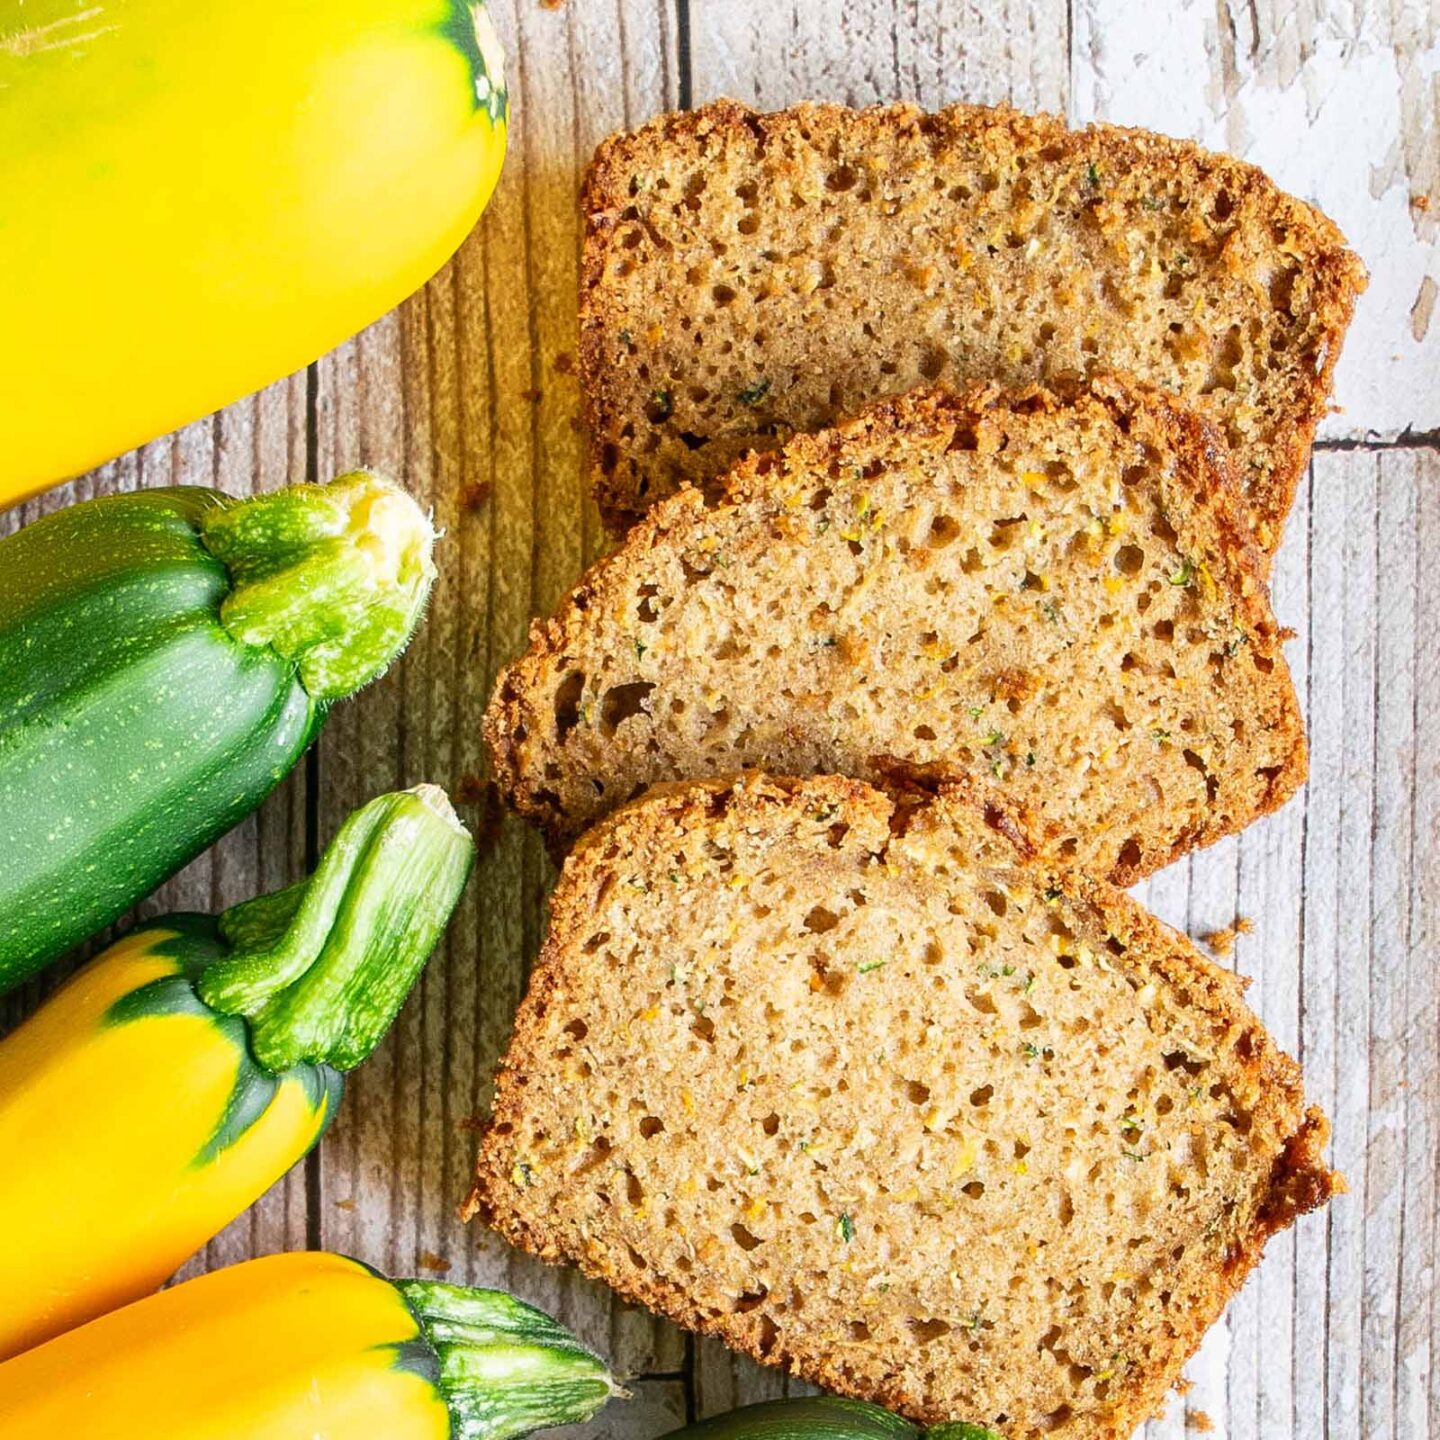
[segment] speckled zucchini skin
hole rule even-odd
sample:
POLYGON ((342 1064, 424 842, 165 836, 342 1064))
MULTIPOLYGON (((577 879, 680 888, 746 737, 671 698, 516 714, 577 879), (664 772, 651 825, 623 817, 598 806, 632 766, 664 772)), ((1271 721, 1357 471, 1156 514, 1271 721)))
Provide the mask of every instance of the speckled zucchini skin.
POLYGON ((877 1405, 830 1395, 817 1395, 762 1402, 710 1417, 670 1433, 662 1440, 1001 1440, 991 1430, 965 1422, 951 1422, 922 1430, 877 1405))
POLYGON ((230 587, 227 572, 200 543, 198 520, 223 498, 207 490, 176 488, 107 497, 55 512, 0 542, 0 992, 8 990, 117 916, 253 810, 290 770, 316 733, 325 713, 300 684, 294 665, 271 649, 239 644, 220 624, 220 606, 230 587))

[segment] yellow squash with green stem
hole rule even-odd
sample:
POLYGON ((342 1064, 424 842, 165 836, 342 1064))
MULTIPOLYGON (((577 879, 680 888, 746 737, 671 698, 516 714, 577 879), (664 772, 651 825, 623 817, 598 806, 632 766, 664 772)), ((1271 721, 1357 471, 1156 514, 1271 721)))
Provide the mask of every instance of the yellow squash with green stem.
POLYGON ((396 305, 440 268, 474 224, 497 181, 505 151, 508 110, 502 51, 482 0, 0 0, 0 507, 196 418, 306 364, 396 305))
POLYGON ((440 789, 429 785, 379 797, 347 818, 309 880, 211 917, 184 914, 147 922, 90 964, 0 1045, 0 1156, 10 1157, 0 1189, 0 1232, 13 1238, 0 1252, 0 1359, 151 1291, 299 1160, 322 1135, 340 1098, 343 1076, 378 1045, 449 919, 472 864, 474 845, 440 789))
POLYGON ((255 1260, 197 1278, 96 1320, 0 1365, 0 1432, 9 1440, 155 1440, 506 1440, 541 1427, 587 1420, 615 1390, 604 1363, 549 1317, 502 1292, 420 1281, 388 1281, 357 1262, 326 1253, 296 1253, 255 1260))

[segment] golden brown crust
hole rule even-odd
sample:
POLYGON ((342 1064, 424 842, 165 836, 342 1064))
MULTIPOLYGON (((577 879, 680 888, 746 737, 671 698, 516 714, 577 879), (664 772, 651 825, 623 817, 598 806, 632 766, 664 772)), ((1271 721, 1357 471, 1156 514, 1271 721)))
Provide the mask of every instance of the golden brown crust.
MULTIPOLYGON (((637 578, 658 556, 683 547, 698 531, 759 533, 783 520, 787 499, 770 493, 793 477, 826 475, 858 453, 902 456, 960 431, 981 432, 986 445, 1003 448, 1011 431, 1038 418, 1075 431, 1097 415, 1151 452, 1165 456, 1163 502, 1183 552, 1202 558, 1206 579, 1239 617, 1258 671, 1246 723, 1275 753, 1243 797, 1225 790, 1225 803, 1158 835, 1167 822, 1161 814, 1129 820, 1144 826, 1149 839, 1138 857, 1125 849, 1120 826, 1103 867, 1114 884, 1127 885, 1200 845, 1212 843, 1281 806, 1304 781, 1307 765, 1304 730, 1284 660, 1281 631, 1269 607, 1262 556, 1226 476, 1224 446, 1212 422, 1134 380, 1100 376, 1089 385, 1009 392, 980 382, 958 393, 934 388, 882 400, 834 429, 793 437, 782 450, 751 455, 729 471, 713 506, 695 489, 684 490, 654 506, 621 547, 582 576, 549 620, 532 622, 528 653, 501 672, 483 728, 497 782, 512 806, 540 824, 555 855, 610 804, 590 786, 609 780, 604 759, 586 758, 585 809, 576 809, 564 782, 580 760, 566 758, 547 713, 557 667, 568 657, 593 673, 597 646, 616 652, 635 642, 610 632, 637 578)), ((946 759, 927 761, 903 749, 904 727, 916 717, 893 716, 890 743, 877 743, 861 767, 829 754, 814 769, 847 770, 869 778, 906 773, 919 784, 957 778, 957 766, 946 759)), ((1003 807, 1042 849, 1057 832, 1052 821, 1011 792, 1003 807)), ((770 753, 729 761, 723 749, 713 759, 724 770, 754 764, 795 769, 794 758, 770 753)), ((669 777, 658 754, 646 780, 669 777)), ((782 689, 783 666, 776 662, 773 689, 782 689)), ((681 767, 681 778, 709 772, 681 767)), ((622 751, 633 763, 637 750, 633 743, 622 751)))
MULTIPOLYGON (((1299 353, 1282 378, 1266 379, 1270 358, 1256 362, 1255 384, 1274 391, 1244 398, 1242 409, 1263 401, 1264 416, 1238 422, 1251 437, 1237 463, 1262 550, 1274 552, 1318 423, 1326 411, 1334 365, 1366 273, 1329 218, 1280 190, 1256 167, 1186 142, 1139 130, 1098 124, 1073 132, 1051 115, 1024 115, 1007 107, 952 106, 929 115, 907 104, 853 110, 837 105, 803 105, 764 116, 726 99, 694 111, 664 115, 601 143, 585 180, 582 203, 586 230, 581 279, 580 363, 596 492, 608 524, 619 531, 674 485, 646 440, 662 433, 635 410, 628 367, 616 365, 616 337, 625 325, 613 263, 638 224, 657 255, 710 253, 682 210, 673 212, 633 188, 636 175, 659 173, 668 160, 716 169, 734 151, 759 169, 768 154, 782 155, 779 173, 790 175, 800 154, 873 158, 883 169, 893 152, 914 158, 983 154, 997 171, 1038 158, 1058 172, 1103 173, 1117 194, 1085 197, 1102 228, 1123 232, 1139 212, 1142 184, 1160 185, 1207 202, 1223 194, 1223 215, 1213 231, 1215 266, 1207 284, 1257 290, 1250 312, 1261 321, 1271 303, 1296 323, 1299 353), (1260 294, 1270 275, 1293 262, 1300 268, 1277 297, 1260 294)), ((715 411, 716 437, 692 419, 694 453, 663 462, 691 480, 707 480, 746 447, 727 438, 736 417, 715 411)), ((834 421, 834 413, 809 400, 774 408, 775 435, 834 421)), ((1227 395, 1198 372, 1180 388, 1235 421, 1227 395)), ((661 352, 641 335, 623 349, 640 363, 661 352)), ((1099 354, 1100 369, 1135 368, 1119 351, 1099 354)), ((812 353, 812 368, 825 373, 828 356, 812 353)), ((1020 377, 992 364, 989 371, 1012 382, 1020 377)), ((745 443, 767 444, 763 427, 745 443)), ((1143 377, 1168 384, 1172 377, 1157 372, 1143 377)), ((775 315, 766 327, 784 326, 784 315, 775 315)), ((835 357, 836 375, 852 357, 835 357)))
MULTIPOLYGON (((909 810, 863 783, 827 777, 801 781, 752 776, 737 781, 663 787, 623 808, 587 835, 572 854, 553 897, 551 926, 507 1055, 464 1216, 478 1215, 513 1243, 550 1262, 569 1260, 632 1300, 767 1364, 780 1365, 837 1392, 886 1405, 924 1424, 957 1418, 995 1419, 983 1395, 970 1394, 967 1415, 947 1413, 941 1396, 921 1395, 912 1374, 874 1364, 857 1368, 825 1336, 820 1318, 788 1321, 778 1333, 756 1310, 718 1311, 697 1305, 685 1280, 637 1264, 609 1242, 565 1222, 570 1184, 548 1194, 538 1209, 513 1179, 514 1136, 524 1133, 536 1086, 546 1084, 552 1006, 560 1019, 571 1013, 570 981, 592 947, 598 902, 620 873, 631 877, 671 851, 678 836, 772 829, 817 811, 848 828, 844 844, 886 867, 923 863, 927 844, 974 808, 968 795, 953 787, 909 810)), ((1035 893, 1060 894, 1069 914, 1093 909, 1111 935, 1121 937, 1125 964, 1179 998, 1199 1035, 1211 1034, 1233 1063, 1220 1082, 1237 1096, 1256 1135, 1269 1136, 1251 1171, 1233 1180, 1234 1227, 1200 1256, 1189 1251, 1169 1281, 1175 1293, 1156 1332, 1145 1336, 1145 1361, 1132 1363, 1105 1403, 1049 1417, 1040 1429, 1086 1440, 1126 1436, 1157 1409, 1202 1337, 1258 1260, 1266 1239, 1343 1186, 1323 1161, 1326 1124, 1317 1111, 1302 1111, 1298 1068, 1272 1041, 1242 1000, 1242 982, 1210 962, 1120 891, 1067 870, 1029 862, 1012 856, 1035 893)), ((1027 1440, 1039 1432, 1014 1415, 1011 1440, 1027 1440)), ((726 1151, 744 1137, 716 1133, 713 1144, 726 1151)), ((1010 848, 998 827, 997 854, 1010 848)), ((944 886, 943 867, 932 882, 944 886)))

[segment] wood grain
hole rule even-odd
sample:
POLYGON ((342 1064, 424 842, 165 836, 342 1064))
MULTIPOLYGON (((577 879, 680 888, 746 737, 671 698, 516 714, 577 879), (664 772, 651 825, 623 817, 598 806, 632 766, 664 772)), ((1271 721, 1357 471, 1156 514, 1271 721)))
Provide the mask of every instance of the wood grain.
MULTIPOLYGON (((448 787, 481 836, 482 859, 447 939, 382 1050, 352 1078, 341 1119, 316 1155, 210 1246, 188 1271, 306 1242, 340 1249, 388 1270, 507 1285, 558 1314, 636 1379, 634 1396, 565 1440, 650 1440, 686 1418, 802 1388, 620 1304, 570 1271, 539 1266, 455 1219, 493 1072, 541 935, 550 869, 533 834, 487 808, 478 722, 496 671, 604 541, 583 481, 574 369, 578 175, 598 138, 684 100, 727 94, 767 107, 807 98, 995 101, 1150 124, 1260 159, 1282 183, 1332 208, 1376 273, 1343 364, 1344 414, 1325 433, 1367 443, 1317 450, 1275 567, 1274 609, 1297 633, 1287 650, 1311 729, 1312 778, 1304 794, 1266 822, 1149 880, 1140 893, 1161 916, 1196 937, 1251 920, 1226 962, 1253 979, 1249 996, 1335 1122, 1334 1157, 1352 1192, 1280 1238, 1189 1369, 1192 1388, 1146 1429, 1150 1440, 1179 1440, 1207 1418, 1230 1440, 1440 1434, 1440 1297, 1435 1284, 1440 1153, 1440 566, 1440 448, 1372 443, 1440 427, 1440 374, 1425 296, 1435 299, 1434 212, 1409 203, 1437 189, 1435 107, 1440 0, 1358 6, 1322 0, 1035 0, 568 0, 508 0, 493 7, 509 48, 516 118, 505 177, 484 221, 451 264, 415 298, 313 368, 0 518, 0 531, 85 495, 186 480, 244 493, 369 463, 401 477, 445 529, 435 601, 414 646, 383 681, 333 714, 319 749, 262 811, 141 907, 213 909, 298 877, 348 811, 382 789, 430 778, 448 787)), ((0 1022, 23 1015, 55 983, 53 975, 3 1004, 0 1022)))

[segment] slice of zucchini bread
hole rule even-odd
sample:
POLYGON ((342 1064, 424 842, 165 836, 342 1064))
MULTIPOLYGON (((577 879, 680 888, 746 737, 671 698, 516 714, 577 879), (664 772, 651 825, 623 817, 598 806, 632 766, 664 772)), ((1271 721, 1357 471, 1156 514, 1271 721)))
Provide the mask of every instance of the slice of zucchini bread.
POLYGON ((1112 886, 1039 863, 958 790, 911 804, 837 776, 794 781, 757 777, 659 788, 590 831, 567 861, 551 903, 550 931, 515 1027, 467 1209, 537 1256, 573 1262, 629 1299, 842 1394, 876 1401, 921 1422, 984 1422, 1009 1439, 1114 1440, 1151 1415, 1272 1234, 1338 1188, 1321 1155, 1327 1122, 1303 1106, 1299 1072, 1242 1002, 1242 984, 1112 886))
POLYGON ((834 421, 876 398, 938 380, 994 379, 1013 385, 1126 371, 1213 407, 1243 483, 1259 544, 1273 552, 1328 395, 1334 363, 1366 273, 1328 218, 1279 190, 1255 167, 1168 137, 1102 125, 1072 132, 1054 117, 962 105, 928 115, 908 105, 861 109, 809 104, 767 116, 722 100, 694 112, 667 115, 601 144, 586 182, 580 354, 598 497, 612 524, 621 526, 684 481, 708 482, 746 451, 834 421))
POLYGON ((839 773, 873 779, 893 761, 991 785, 1041 849, 1125 884, 1279 806, 1305 778, 1304 731, 1253 544, 1219 466, 1214 427, 1155 392, 1100 380, 1072 395, 920 392, 878 403, 854 421, 741 462, 712 506, 692 487, 662 503, 532 633, 530 651, 501 675, 485 723, 496 779, 515 807, 539 819, 558 845, 653 782, 759 769, 788 774, 839 773))

